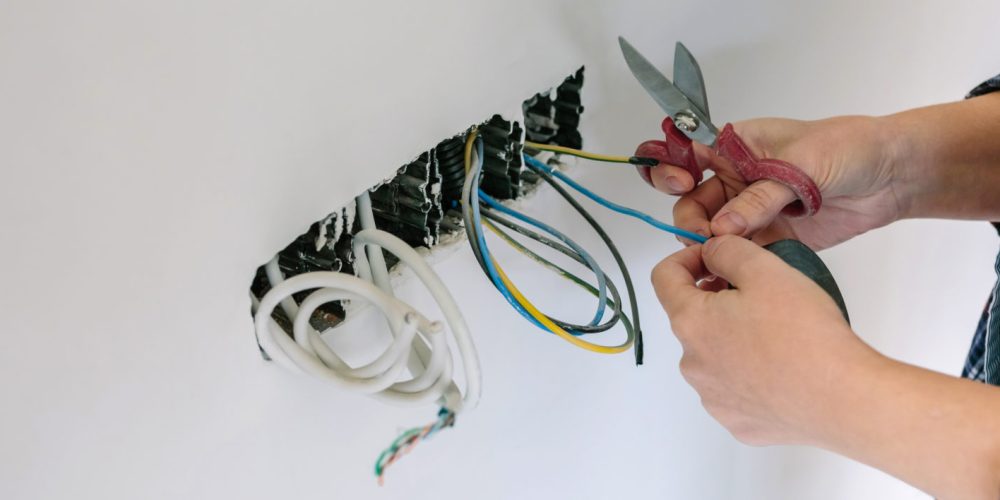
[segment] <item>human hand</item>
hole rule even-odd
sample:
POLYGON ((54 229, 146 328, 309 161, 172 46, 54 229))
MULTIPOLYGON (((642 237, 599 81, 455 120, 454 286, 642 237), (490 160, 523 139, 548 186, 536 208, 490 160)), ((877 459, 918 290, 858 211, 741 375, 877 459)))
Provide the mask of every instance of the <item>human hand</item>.
POLYGON ((685 351, 680 363, 681 373, 699 394, 706 410, 738 439, 750 444, 773 444, 780 443, 820 444, 824 431, 815 425, 828 419, 819 417, 834 413, 832 392, 849 377, 858 376, 858 366, 883 358, 855 336, 831 298, 810 279, 755 243, 732 235, 711 238, 705 245, 692 245, 666 258, 653 270, 652 281, 658 297, 670 319, 673 331, 685 351), (711 274, 724 279, 698 282, 711 274), (726 289, 726 282, 732 283, 737 289, 726 289))
POLYGON ((872 229, 883 226, 902 217, 903 208, 894 186, 898 148, 891 124, 886 120, 871 117, 848 116, 816 121, 803 121, 769 118, 734 123, 735 130, 759 157, 784 160, 801 168, 815 181, 824 198, 821 209, 811 218, 789 218, 781 215, 781 210, 796 199, 794 193, 784 185, 770 180, 758 181, 748 186, 728 161, 720 157, 703 144, 693 143, 696 160, 700 168, 713 170, 716 175, 696 186, 690 174, 681 167, 662 164, 650 169, 649 178, 652 185, 662 192, 682 195, 674 208, 674 222, 680 227, 706 236, 732 234, 753 238, 762 244, 786 237, 793 237, 818 250, 832 246, 872 229))

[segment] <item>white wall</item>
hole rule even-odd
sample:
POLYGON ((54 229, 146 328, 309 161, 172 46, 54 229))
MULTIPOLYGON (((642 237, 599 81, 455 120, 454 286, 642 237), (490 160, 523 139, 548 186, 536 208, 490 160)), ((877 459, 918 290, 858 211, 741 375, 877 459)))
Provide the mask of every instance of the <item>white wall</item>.
MULTIPOLYGON (((666 67, 674 40, 682 39, 700 59, 717 121, 772 115, 811 118, 843 113, 881 113, 952 99, 1000 69, 996 2, 739 2, 433 2, 292 2, 8 2, 0 6, 0 223, 4 236, 0 256, 7 263, 0 328, 8 343, 0 352, 0 497, 7 498, 695 498, 922 498, 921 493, 870 469, 815 450, 743 447, 709 418, 675 370, 679 352, 645 278, 653 264, 679 244, 639 224, 602 212, 638 278, 647 335, 647 365, 637 370, 628 355, 609 358, 578 351, 525 325, 479 275, 470 253, 461 250, 436 267, 469 311, 485 373, 483 405, 391 469, 386 487, 379 489, 370 475, 373 459, 399 428, 427 421, 434 409, 396 409, 295 376, 261 361, 253 344, 246 292, 253 269, 305 227, 437 140, 495 112, 516 110, 520 100, 587 63, 585 138, 594 149, 627 153, 638 141, 656 136, 661 115, 633 81, 616 53, 615 35, 622 33, 666 67)), ((956 374, 989 286, 996 240, 983 223, 906 222, 824 253, 845 291, 855 327, 864 338, 894 357, 956 374)), ((581 164, 574 174, 613 197, 666 216, 672 202, 646 189, 634 174, 594 164, 581 164)), ((559 299, 568 290, 502 250, 512 272, 554 312, 582 315, 559 299)), ((542 193, 533 206, 593 246, 597 241, 551 193, 542 193)), ((425 306, 414 283, 402 295, 425 306)))

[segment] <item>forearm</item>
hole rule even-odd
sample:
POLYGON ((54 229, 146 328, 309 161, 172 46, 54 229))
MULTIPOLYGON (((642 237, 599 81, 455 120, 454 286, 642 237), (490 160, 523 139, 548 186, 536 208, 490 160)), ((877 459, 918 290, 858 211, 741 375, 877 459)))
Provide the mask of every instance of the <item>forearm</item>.
POLYGON ((816 422, 817 443, 826 448, 883 470, 940 498, 1000 499, 1000 388, 944 375, 890 360, 872 352, 857 366, 851 366, 838 381, 830 407, 816 422))
POLYGON ((1000 220, 1000 92, 963 101, 915 109, 881 118, 895 138, 890 148, 895 178, 894 187, 905 217, 940 218, 986 220, 1000 220))

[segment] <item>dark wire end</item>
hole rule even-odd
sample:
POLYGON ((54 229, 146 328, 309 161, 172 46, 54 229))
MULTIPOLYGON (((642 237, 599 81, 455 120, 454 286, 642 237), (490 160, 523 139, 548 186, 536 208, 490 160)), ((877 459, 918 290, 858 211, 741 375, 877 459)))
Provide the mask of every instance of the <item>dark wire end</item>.
POLYGON ((634 350, 636 367, 643 365, 644 355, 644 347, 642 333, 641 329, 637 328, 636 327, 635 332, 634 350))
POLYGON ((628 159, 628 163, 639 166, 657 166, 660 161, 654 158, 646 157, 641 157, 633 156, 628 159))

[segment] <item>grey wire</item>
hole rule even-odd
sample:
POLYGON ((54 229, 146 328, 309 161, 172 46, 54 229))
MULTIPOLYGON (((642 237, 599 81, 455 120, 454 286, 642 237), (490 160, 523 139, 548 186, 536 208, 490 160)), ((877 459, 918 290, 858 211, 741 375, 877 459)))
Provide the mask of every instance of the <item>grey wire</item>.
MULTIPOLYGON (((612 280, 605 274, 605 278, 611 297, 605 303, 612 307, 613 315, 609 320, 599 325, 580 325, 564 322, 550 316, 545 316, 565 330, 572 330, 572 333, 586 334, 606 331, 613 327, 620 320, 628 320, 622 313, 621 298, 620 293, 612 280)), ((600 296, 597 288, 583 280, 561 267, 544 258, 512 239, 514 244, 530 258, 548 268, 557 274, 576 283, 595 296, 600 296)), ((567 255, 583 265, 587 265, 586 261, 569 247, 563 247, 567 255)), ((492 214, 498 216, 493 220, 497 220, 500 224, 518 227, 517 223, 508 220, 500 221, 501 217, 497 214, 492 214)), ((497 229, 510 237, 504 230, 498 227, 497 229)), ((483 215, 490 218, 486 211, 482 211, 483 215)), ((552 240, 557 246, 561 244, 552 240)), ((545 236, 537 235, 542 238, 545 236)))

